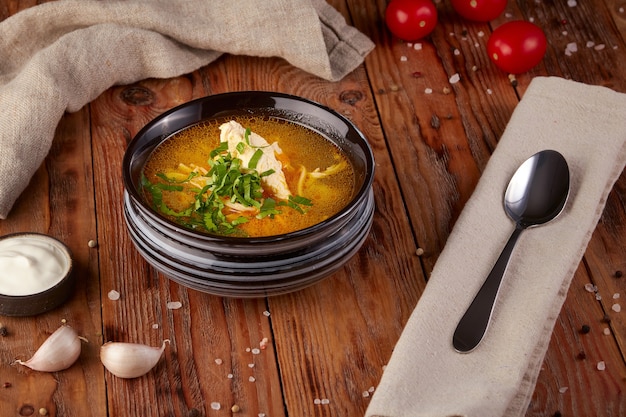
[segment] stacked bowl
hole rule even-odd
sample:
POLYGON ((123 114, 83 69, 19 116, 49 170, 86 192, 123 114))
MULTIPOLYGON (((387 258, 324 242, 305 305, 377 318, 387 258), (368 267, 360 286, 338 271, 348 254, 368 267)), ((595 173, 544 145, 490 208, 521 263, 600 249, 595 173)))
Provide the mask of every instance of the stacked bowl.
POLYGON ((374 214, 374 199, 372 189, 374 162, 372 151, 363 134, 349 121, 334 111, 322 105, 299 97, 271 92, 248 91, 215 95, 195 100, 177 107, 159 116, 144 127, 130 143, 123 159, 124 199, 124 215, 130 236, 136 248, 146 261, 170 279, 192 289, 226 297, 261 297, 291 292, 311 285, 342 267, 361 247, 368 235, 374 214), (355 174, 355 185, 351 200, 336 214, 308 228, 283 234, 264 237, 241 237, 214 235, 184 227, 163 216, 148 203, 141 190, 141 176, 147 161, 157 147, 177 132, 208 119, 238 115, 268 117, 299 124, 320 134, 340 148, 347 157, 355 174))

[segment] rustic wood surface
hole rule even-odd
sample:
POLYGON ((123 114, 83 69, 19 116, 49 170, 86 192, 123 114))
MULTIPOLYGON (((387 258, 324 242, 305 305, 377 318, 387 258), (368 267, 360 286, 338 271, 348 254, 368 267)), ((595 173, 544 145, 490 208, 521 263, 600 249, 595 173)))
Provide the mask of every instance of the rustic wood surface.
MULTIPOLYGON (((73 252, 78 280, 74 295, 66 304, 46 314, 29 318, 0 317, 8 333, 0 339, 0 416, 36 416, 43 407, 50 416, 165 416, 190 417, 229 415, 236 403, 244 416, 362 416, 403 327, 425 287, 427 279, 455 221, 472 192, 515 107, 533 76, 554 75, 626 92, 626 3, 620 0, 579 1, 574 8, 565 1, 510 1, 504 15, 489 24, 472 23, 457 17, 446 0, 437 2, 440 19, 435 31, 418 50, 391 36, 382 22, 386 1, 330 0, 346 18, 377 44, 362 66, 339 82, 327 82, 298 70, 280 59, 227 56, 193 73, 173 79, 141 81, 134 85, 113 87, 79 111, 62 117, 50 154, 6 220, 0 222, 0 235, 21 231, 44 232, 65 241, 73 252), (187 289, 167 280, 142 261, 127 235, 122 214, 121 162, 126 145, 144 124, 167 109, 197 97, 238 90, 268 90, 294 94, 326 104, 351 119, 368 138, 374 150, 377 167, 374 190, 377 207, 372 231, 361 250, 339 272, 310 288, 288 295, 252 300, 226 299, 187 289), (545 30, 550 45, 541 65, 516 78, 516 86, 487 60, 485 46, 491 30, 506 20, 531 18, 545 30), (100 344, 112 340, 160 345, 164 338, 172 341, 159 365, 146 376, 131 380, 117 379, 104 370, 98 359, 100 344), (78 362, 66 371, 45 375, 13 364, 16 359, 27 359, 64 320, 87 339, 78 362), (258 355, 251 352, 266 336, 271 343, 258 355), (569 42, 577 43, 579 51, 567 57, 564 50, 569 42), (168 301, 181 301, 182 309, 172 311, 165 306, 168 301), (112 302, 107 295, 110 290, 118 291, 122 298, 112 302), (448 79, 457 72, 462 82, 450 84, 448 79), (92 239, 99 244, 93 249, 86 243, 92 239), (586 47, 589 41, 606 48, 586 47), (221 404, 221 410, 212 409, 213 402, 221 404)), ((626 416, 626 314, 613 311, 614 293, 626 297, 626 256, 626 176, 624 172, 615 186, 572 284, 556 326, 527 416, 626 416), (601 299, 584 289, 587 282, 596 285, 601 299), (607 363, 604 372, 595 368, 599 361, 607 363), (589 333, 580 332, 583 325, 591 327, 589 333)), ((40 1, 0 0, 0 21, 40 1)))

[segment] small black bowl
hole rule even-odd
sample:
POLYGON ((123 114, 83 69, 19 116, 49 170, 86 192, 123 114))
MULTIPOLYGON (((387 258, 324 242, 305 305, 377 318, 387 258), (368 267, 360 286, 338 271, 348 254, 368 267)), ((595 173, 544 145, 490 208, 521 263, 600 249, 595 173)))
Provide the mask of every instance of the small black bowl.
POLYGON ((49 235, 27 232, 23 233, 10 234, 0 237, 0 246, 7 242, 15 243, 19 240, 31 242, 35 241, 46 245, 59 256, 64 268, 62 273, 56 282, 51 286, 32 293, 28 293, 17 295, 2 294, 0 289, 0 315, 9 316, 34 316, 48 311, 60 305, 68 299, 72 293, 74 288, 73 265, 71 252, 65 244, 49 235))

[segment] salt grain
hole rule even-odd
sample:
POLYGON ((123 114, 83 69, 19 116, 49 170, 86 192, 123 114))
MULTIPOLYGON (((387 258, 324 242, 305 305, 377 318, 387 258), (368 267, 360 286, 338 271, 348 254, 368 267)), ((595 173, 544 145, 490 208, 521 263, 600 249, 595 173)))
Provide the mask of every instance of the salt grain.
POLYGON ((221 358, 217 358, 216 357, 215 362, 217 365, 221 365, 223 364, 223 360, 221 358))
POLYGON ((261 351, 259 350, 261 349, 255 348, 251 350, 252 354, 256 355, 260 354, 261 351))
POLYGON ((330 403, 330 400, 325 398, 326 399, 322 399, 321 401, 321 404, 325 405, 330 403))
POLYGON ((570 7, 576 7, 577 5, 577 1, 575 0, 568 0, 567 5, 570 7))
POLYGON ((602 299, 602 298, 600 294, 596 294, 595 297, 597 301, 601 301, 602 299))
POLYGON ((620 298, 620 294, 618 293, 614 293, 613 298, 614 299, 618 299, 620 298))
POLYGON ((606 327, 605 329, 604 327, 603 334, 609 336, 611 333, 610 328, 606 327))
POLYGON ((590 283, 587 283, 584 288, 585 288, 585 290, 592 293, 597 291, 597 287, 594 285, 590 283))
POLYGON ((313 400, 315 401, 313 401, 315 405, 317 405, 321 404, 321 399, 317 398, 315 399, 313 400))
POLYGON ((363 391, 362 393, 362 397, 366 398, 370 396, 370 393, 367 391, 363 391))
POLYGON ((254 368, 255 366, 255 364, 253 363, 249 363, 248 366, 250 368, 254 368))
POLYGON ((231 373, 230 372, 227 376, 228 379, 233 379, 234 375, 231 373))
POLYGON ((414 44, 413 48, 415 49, 413 50, 422 50, 422 45, 421 43, 418 43, 414 44))
POLYGON ((453 53, 455 56, 459 56, 461 54, 460 50, 456 49, 455 48, 453 53))
POLYGON ((119 292, 115 290, 112 290, 108 292, 108 295, 107 295, 110 300, 115 301, 120 299, 120 294, 119 292))
POLYGON ((405 56, 401 56, 400 59, 401 62, 405 62, 409 59, 405 56))
POLYGON ((166 303, 166 305, 168 309, 173 310, 179 309, 182 307, 182 303, 178 301, 171 301, 166 303))
POLYGON ((432 94, 433 90, 431 88, 427 88, 424 90, 425 94, 432 94))
POLYGON ((457 73, 456 73, 450 77, 449 82, 452 84, 454 84, 460 81, 460 75, 457 73))
POLYGON ((270 315, 270 312, 268 311, 263 311, 263 315, 267 317, 271 316, 270 315))
POLYGON ((578 47, 576 42, 571 42, 566 45, 565 54, 565 55, 570 56, 574 53, 578 51, 578 47))
POLYGON ((564 394, 566 391, 567 393, 568 387, 562 387, 560 388, 559 389, 559 393, 564 394))
POLYGON ((586 43, 586 47, 589 48, 591 48, 595 46, 595 42, 591 41, 589 41, 586 43))
POLYGON ((617 304, 613 304, 611 308, 612 308, 613 311, 619 313, 621 310, 621 305, 616 303, 617 304))
POLYGON ((221 408, 221 404, 218 402, 212 402, 210 405, 213 410, 220 410, 221 408))
POLYGON ((598 51, 605 49, 606 45, 604 44, 599 44, 594 47, 594 48, 597 52, 598 51))
POLYGON ((487 94, 491 95, 493 92, 491 89, 488 89, 486 90, 487 94))
POLYGON ((152 325, 152 329, 156 329, 155 330, 159 328, 159 324, 156 323, 152 325))
POLYGON ((253 376, 250 376, 248 379, 249 382, 255 382, 256 380, 257 379, 253 376))
POLYGON ((597 363, 597 370, 602 371, 604 371, 606 369, 606 365, 604 361, 601 361, 597 363))

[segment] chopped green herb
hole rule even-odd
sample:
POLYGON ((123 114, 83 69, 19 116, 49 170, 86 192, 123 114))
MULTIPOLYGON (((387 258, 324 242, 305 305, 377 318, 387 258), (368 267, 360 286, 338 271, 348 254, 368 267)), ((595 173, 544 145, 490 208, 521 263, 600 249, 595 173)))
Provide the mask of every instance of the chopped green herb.
MULTIPOLYGON (((141 186, 150 196, 153 207, 162 213, 176 218, 187 227, 204 229, 209 232, 224 234, 238 233, 237 226, 250 220, 242 215, 229 220, 223 210, 230 204, 238 204, 244 207, 254 207, 257 211, 256 218, 273 217, 281 212, 280 207, 288 207, 304 214, 304 207, 313 205, 310 200, 299 196, 290 196, 288 201, 276 201, 271 198, 264 198, 261 178, 271 175, 276 171, 272 169, 259 173, 255 170, 263 152, 258 148, 250 159, 247 169, 242 168, 242 161, 229 153, 226 141, 210 152, 209 169, 205 175, 193 171, 184 179, 177 179, 160 172, 156 175, 162 182, 151 183, 145 176, 141 176, 141 186), (172 209, 164 203, 163 192, 183 192, 185 188, 194 194, 194 201, 185 209, 179 212, 172 209), (197 181, 191 181, 198 178, 207 184, 200 188, 197 181)), ((246 129, 244 140, 249 147, 250 129, 246 129)), ((239 152, 243 151, 245 144, 241 142, 236 146, 239 152)))

